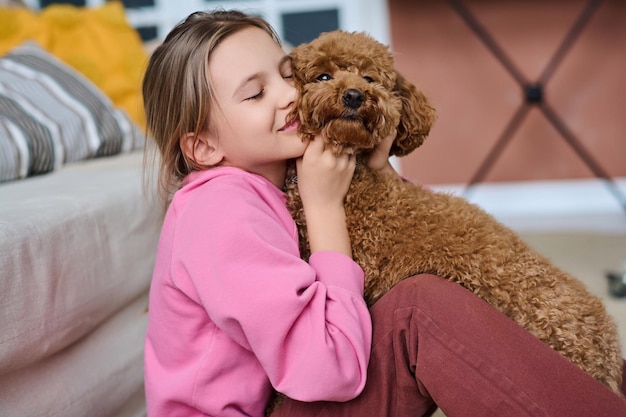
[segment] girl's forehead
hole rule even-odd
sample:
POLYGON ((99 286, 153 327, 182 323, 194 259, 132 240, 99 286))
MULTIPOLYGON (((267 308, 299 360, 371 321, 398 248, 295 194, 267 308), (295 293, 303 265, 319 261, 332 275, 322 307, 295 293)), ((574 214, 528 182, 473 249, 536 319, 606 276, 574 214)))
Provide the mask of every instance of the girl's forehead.
POLYGON ((256 27, 248 27, 233 33, 224 39, 222 41, 216 48, 214 52, 220 50, 229 49, 231 53, 241 52, 242 53, 260 51, 257 55, 261 56, 268 51, 272 51, 281 50, 280 46, 268 33, 261 29, 256 27))
POLYGON ((278 70, 286 55, 278 43, 266 32, 260 28, 249 27, 232 34, 215 47, 209 59, 208 69, 216 95, 232 95, 237 88, 248 80, 278 70))
POLYGON ((260 28, 249 27, 232 34, 220 42, 212 52, 208 62, 210 66, 221 66, 236 65, 234 66, 271 63, 281 59, 285 54, 280 46, 270 35, 260 28))
POLYGON ((209 58, 209 67, 214 69, 223 68, 241 69, 245 67, 265 64, 283 56, 284 53, 279 45, 270 35, 260 28, 250 27, 241 30, 232 34, 221 41, 212 52, 209 58))

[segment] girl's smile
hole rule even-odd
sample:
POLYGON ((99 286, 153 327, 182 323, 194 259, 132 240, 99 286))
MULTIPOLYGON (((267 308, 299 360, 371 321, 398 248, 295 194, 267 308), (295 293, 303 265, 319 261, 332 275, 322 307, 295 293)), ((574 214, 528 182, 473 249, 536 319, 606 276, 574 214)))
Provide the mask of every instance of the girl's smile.
POLYGON ((286 132, 290 132, 297 131, 297 130, 299 126, 299 122, 296 120, 295 120, 285 124, 284 126, 279 129, 279 131, 286 132))

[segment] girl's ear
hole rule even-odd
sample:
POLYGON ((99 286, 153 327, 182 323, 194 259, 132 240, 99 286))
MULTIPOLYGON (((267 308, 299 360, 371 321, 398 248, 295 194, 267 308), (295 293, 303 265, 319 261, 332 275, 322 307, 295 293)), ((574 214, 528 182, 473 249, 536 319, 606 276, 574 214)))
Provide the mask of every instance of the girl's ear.
POLYGON ((192 132, 188 132, 180 138, 179 143, 181 150, 185 156, 186 160, 198 168, 205 168, 217 165, 221 162, 224 157, 218 143, 217 139, 212 135, 205 133, 197 135, 192 132))
POLYGON ((408 154, 415 149, 420 146, 428 135, 436 116, 434 108, 429 104, 427 99, 421 91, 420 91, 402 75, 396 72, 397 77, 394 90, 401 100, 402 106, 400 120, 397 130, 397 136, 390 150, 390 155, 403 156, 408 154))

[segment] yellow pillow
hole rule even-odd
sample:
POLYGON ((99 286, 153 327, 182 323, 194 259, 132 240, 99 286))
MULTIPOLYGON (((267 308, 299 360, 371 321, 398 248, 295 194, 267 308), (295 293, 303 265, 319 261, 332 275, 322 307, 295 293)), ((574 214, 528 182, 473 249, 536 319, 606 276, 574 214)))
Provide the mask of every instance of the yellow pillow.
POLYGON ((27 40, 34 40, 49 52, 82 73, 101 89, 117 106, 125 110, 134 122, 144 129, 145 125, 141 94, 141 81, 148 58, 140 37, 135 29, 128 24, 122 2, 112 1, 94 8, 57 4, 46 7, 39 13, 24 9, 0 9, 0 53, 4 53, 27 40))
POLYGON ((43 46, 49 43, 48 34, 48 30, 44 27, 37 14, 29 9, 23 8, 16 8, 0 7, 0 56, 4 55, 14 48, 28 40, 32 40, 43 46))

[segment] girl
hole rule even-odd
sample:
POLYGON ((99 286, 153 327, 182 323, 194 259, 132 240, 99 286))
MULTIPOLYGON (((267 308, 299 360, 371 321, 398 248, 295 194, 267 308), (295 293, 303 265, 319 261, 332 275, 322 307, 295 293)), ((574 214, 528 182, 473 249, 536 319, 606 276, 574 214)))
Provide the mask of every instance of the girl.
MULTIPOLYGON (((169 206, 164 222, 151 287, 149 317, 145 348, 145 382, 148 416, 262 416, 274 388, 291 398, 275 411, 275 416, 429 416, 439 405, 451 416, 525 415, 626 416, 626 403, 538 340, 460 286, 434 276, 411 277, 398 285, 368 311, 363 299, 363 272, 352 259, 342 203, 355 168, 354 155, 331 155, 319 137, 306 144, 297 135, 297 123, 287 120, 295 99, 290 64, 273 29, 262 19, 231 10, 193 14, 174 29, 151 57, 144 80, 143 92, 149 130, 161 153, 160 188, 169 206), (297 159, 298 185, 305 211, 312 255, 308 264, 299 258, 296 227, 285 205, 284 185, 287 160, 297 159), (170 202, 168 191, 177 189, 170 202)), ((393 136, 375 151, 368 164, 397 176, 386 159, 393 136)))

